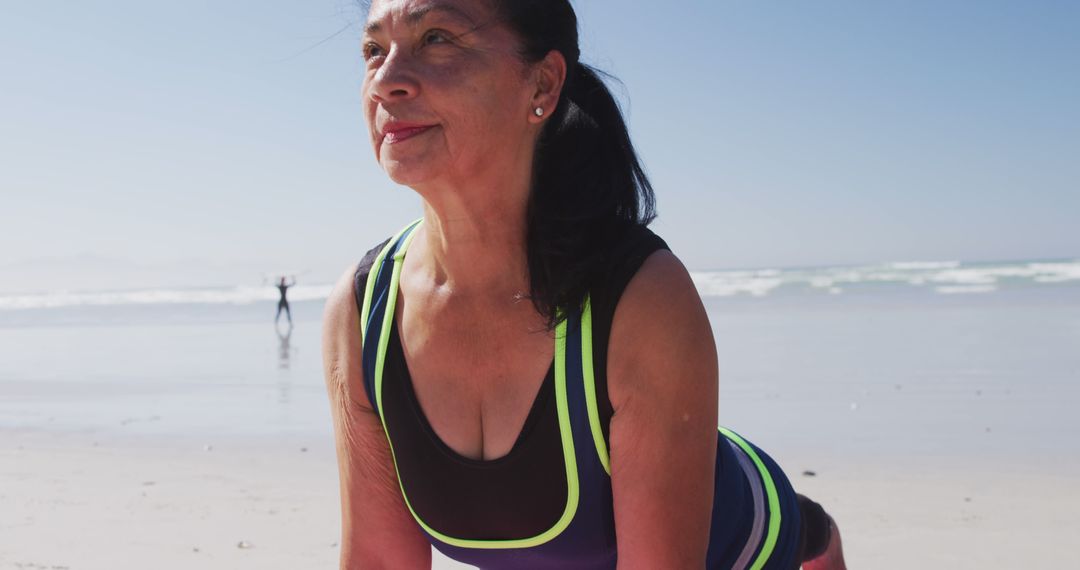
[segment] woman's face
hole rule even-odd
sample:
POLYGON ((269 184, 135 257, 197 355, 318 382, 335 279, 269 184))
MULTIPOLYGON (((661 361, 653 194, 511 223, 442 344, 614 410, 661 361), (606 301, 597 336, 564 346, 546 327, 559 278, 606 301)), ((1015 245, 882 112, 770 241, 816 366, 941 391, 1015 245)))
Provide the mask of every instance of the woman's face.
POLYGON ((518 57, 518 40, 508 28, 497 21, 489 0, 376 0, 372 3, 362 43, 366 72, 363 90, 364 108, 377 160, 393 181, 410 186, 441 180, 473 180, 530 146, 536 128, 530 124, 531 102, 536 91, 534 82, 530 82, 526 64, 518 57))

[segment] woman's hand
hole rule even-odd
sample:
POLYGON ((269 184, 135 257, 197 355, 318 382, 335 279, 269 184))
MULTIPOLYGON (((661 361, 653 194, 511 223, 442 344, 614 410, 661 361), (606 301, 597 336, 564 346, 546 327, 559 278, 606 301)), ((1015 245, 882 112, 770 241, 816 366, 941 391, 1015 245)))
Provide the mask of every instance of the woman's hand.
POLYGON ((685 267, 671 252, 659 251, 649 257, 624 291, 613 320, 608 353, 608 391, 615 412, 610 425, 610 453, 619 564, 620 570, 635 568, 704 568, 711 520, 717 438, 717 360, 715 344, 704 307, 685 267))
POLYGON ((362 349, 358 309, 353 292, 354 271, 349 270, 339 281, 327 301, 323 323, 323 359, 335 434, 339 467, 342 516, 341 566, 343 570, 372 569, 431 568, 431 547, 404 504, 390 450, 379 419, 369 403, 364 387, 361 359, 362 349))

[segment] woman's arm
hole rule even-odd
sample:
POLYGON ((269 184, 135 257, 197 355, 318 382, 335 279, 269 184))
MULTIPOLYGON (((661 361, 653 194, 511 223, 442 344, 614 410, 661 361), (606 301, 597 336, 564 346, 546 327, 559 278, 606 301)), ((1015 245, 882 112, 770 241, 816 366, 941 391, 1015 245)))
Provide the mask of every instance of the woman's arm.
POLYGON ((608 389, 614 413, 610 426, 611 469, 620 570, 663 568, 704 568, 711 518, 717 433, 717 357, 713 336, 702 302, 683 264, 670 252, 660 251, 651 255, 628 285, 616 309, 609 342, 608 389))
POLYGON ((363 387, 359 317, 353 291, 353 272, 349 271, 341 278, 327 301, 323 324, 323 353, 325 373, 331 407, 338 456, 342 515, 341 568, 345 570, 368 569, 431 568, 431 548, 404 504, 388 444, 379 419, 373 411, 363 387))

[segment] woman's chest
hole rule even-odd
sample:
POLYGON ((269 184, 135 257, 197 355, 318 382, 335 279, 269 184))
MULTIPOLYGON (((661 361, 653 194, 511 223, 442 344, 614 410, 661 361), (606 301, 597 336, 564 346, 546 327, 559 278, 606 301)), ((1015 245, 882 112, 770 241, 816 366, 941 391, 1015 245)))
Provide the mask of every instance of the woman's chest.
MULTIPOLYGON (((398 327, 391 327, 380 391, 384 426, 391 442, 402 491, 414 514, 435 546, 455 559, 482 567, 583 568, 614 568, 615 545, 610 483, 597 456, 586 407, 581 328, 575 326, 571 333, 560 327, 560 344, 549 338, 555 358, 544 355, 547 367, 535 402, 526 402, 515 423, 504 445, 506 453, 490 453, 480 462, 449 446, 450 438, 462 432, 449 431, 437 436, 418 402, 398 327)), ((481 414, 480 445, 491 442, 487 419, 481 414)), ((467 400, 450 391, 445 399, 463 401, 467 400)), ((446 403, 437 399, 427 407, 434 408, 446 403)), ((484 339, 497 347, 497 339, 484 339)))
POLYGON ((467 317, 443 314, 438 318, 406 312, 401 315, 400 337, 403 355, 415 395, 421 411, 437 436, 457 454, 471 459, 488 460, 504 456, 512 449, 533 406, 553 359, 554 343, 552 336, 544 331, 530 331, 525 322, 474 314, 467 317))

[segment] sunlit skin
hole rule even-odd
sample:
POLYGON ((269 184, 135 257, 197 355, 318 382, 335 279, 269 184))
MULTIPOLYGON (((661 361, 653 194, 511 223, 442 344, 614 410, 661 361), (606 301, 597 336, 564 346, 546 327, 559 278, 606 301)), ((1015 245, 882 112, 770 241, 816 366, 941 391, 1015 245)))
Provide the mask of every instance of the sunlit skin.
MULTIPOLYGON (((411 245, 402 270, 396 318, 409 371, 421 408, 436 434, 459 455, 486 460, 502 457, 513 447, 553 357, 553 337, 530 302, 520 298, 529 288, 524 237, 536 139, 560 98, 568 68, 563 56, 554 51, 538 62, 524 62, 516 35, 497 19, 487 0, 374 0, 362 40, 365 70, 363 104, 375 157, 392 180, 417 192, 423 200, 424 224, 411 245)), ((656 252, 644 264, 625 291, 612 324, 607 375, 614 416, 611 423, 611 462, 620 568, 701 568, 708 539, 716 440, 717 375, 715 346, 704 309, 685 268, 670 252, 656 252), (665 319, 656 319, 655 306, 665 306, 665 319)), ((324 359, 338 449, 342 499, 342 568, 430 568, 430 547, 403 502, 385 435, 362 387, 361 342, 350 267, 328 300, 324 321, 324 359)))
POLYGON ((517 38, 504 26, 499 24, 490 9, 477 2, 387 1, 374 1, 362 43, 366 71, 363 92, 364 110, 377 160, 393 181, 411 187, 427 199, 437 198, 438 192, 459 193, 473 187, 511 180, 529 173, 535 140, 543 118, 528 119, 536 106, 553 108, 557 94, 545 89, 533 66, 521 60, 517 38), (430 127, 424 132, 397 143, 384 132, 398 121, 414 126, 430 127))
POLYGON ((536 389, 509 384, 510 390, 490 389, 493 381, 504 387, 509 376, 540 382, 554 352, 551 337, 544 332, 543 318, 519 297, 529 289, 524 255, 525 217, 535 143, 546 116, 537 117, 534 108, 554 109, 566 73, 564 58, 555 52, 537 64, 523 61, 517 37, 498 22, 487 1, 374 1, 362 41, 365 64, 364 105, 376 158, 392 179, 413 189, 424 199, 425 223, 406 257, 398 308, 404 348, 417 391, 434 429, 453 449, 473 458, 489 458, 507 453, 520 429, 518 410, 527 412, 536 389), (467 355, 504 354, 507 358, 462 362, 457 375, 451 363, 467 355), (483 327, 476 327, 476 314, 496 316, 483 327))

